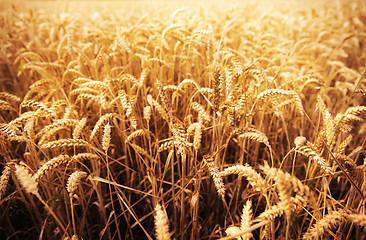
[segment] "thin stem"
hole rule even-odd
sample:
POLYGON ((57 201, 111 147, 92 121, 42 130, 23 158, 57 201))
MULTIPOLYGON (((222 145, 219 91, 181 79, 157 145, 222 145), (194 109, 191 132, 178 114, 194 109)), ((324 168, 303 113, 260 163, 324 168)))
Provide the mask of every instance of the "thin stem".
POLYGON ((61 228, 66 236, 69 237, 70 237, 66 229, 63 224, 62 224, 60 220, 51 208, 42 198, 39 194, 38 192, 37 194, 35 194, 38 199, 40 200, 47 210, 53 217, 61 228))
POLYGON ((74 235, 76 235, 76 231, 75 220, 74 212, 73 203, 73 198, 71 195, 70 197, 71 212, 72 218, 72 222, 74 235))

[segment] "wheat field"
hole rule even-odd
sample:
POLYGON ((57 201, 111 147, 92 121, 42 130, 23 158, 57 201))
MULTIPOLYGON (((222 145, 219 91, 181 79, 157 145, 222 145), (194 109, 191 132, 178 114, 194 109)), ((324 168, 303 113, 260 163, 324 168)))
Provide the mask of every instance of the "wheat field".
POLYGON ((340 1, 134 1, 23 1, 0 1, 0 215, 0 239, 271 239, 366 239, 366 215, 365 210, 366 182, 366 125, 364 121, 366 117, 366 3, 362 0, 340 1))

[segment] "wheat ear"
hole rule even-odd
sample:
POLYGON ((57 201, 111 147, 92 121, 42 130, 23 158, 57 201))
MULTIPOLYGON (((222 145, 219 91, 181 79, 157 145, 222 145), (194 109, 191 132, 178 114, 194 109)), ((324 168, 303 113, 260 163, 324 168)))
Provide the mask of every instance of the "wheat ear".
POLYGON ((15 173, 22 186, 23 186, 26 191, 27 192, 35 195, 38 196, 38 183, 33 177, 32 179, 32 174, 25 168, 27 167, 17 164, 15 164, 15 173))
POLYGON ((107 153, 110 146, 111 138, 111 127, 109 123, 109 121, 105 126, 104 128, 102 140, 102 148, 105 152, 106 153, 107 153))
POLYGON ((220 197, 224 198, 225 194, 225 188, 222 177, 219 171, 218 167, 214 162, 211 156, 205 155, 203 158, 204 161, 213 179, 215 186, 220 197))
POLYGON ((15 173, 17 177, 21 184, 27 192, 33 194, 39 199, 49 212, 55 219, 66 235, 69 236, 66 229, 57 216, 53 211, 49 205, 43 200, 38 191, 38 182, 33 178, 31 173, 27 170, 25 166, 17 164, 15 164, 15 169, 16 169, 15 173))
POLYGON ((5 194, 7 186, 8 186, 9 179, 11 174, 11 168, 9 164, 8 164, 4 167, 0 180, 0 202, 2 199, 4 194, 5 194))
POLYGON ((126 138, 125 143, 129 142, 137 137, 142 136, 144 136, 146 133, 144 129, 140 129, 138 130, 137 130, 133 132, 126 138))
POLYGON ((72 224, 74 232, 74 236, 72 237, 76 236, 76 229, 75 220, 74 207, 73 200, 76 195, 75 196, 75 192, 82 178, 85 178, 88 174, 85 172, 81 171, 77 171, 72 173, 67 181, 67 183, 66 188, 69 193, 70 200, 71 212, 72 224))
MULTIPOLYGON (((241 224, 240 229, 243 230, 244 230, 250 227, 253 223, 253 216, 252 207, 252 203, 249 199, 243 207, 241 218, 241 224)), ((248 240, 252 237, 254 236, 250 232, 243 235, 241 236, 245 239, 243 240, 248 240)))
POLYGON ((74 139, 79 139, 84 128, 87 122, 87 118, 84 118, 82 119, 76 124, 72 135, 74 139))
POLYGON ((87 173, 82 171, 77 171, 73 173, 72 173, 68 179, 67 186, 67 190, 69 193, 69 197, 72 198, 74 197, 74 194, 82 178, 85 178, 87 175, 87 173))
POLYGON ((320 239, 324 234, 326 232, 340 224, 341 222, 345 220, 345 216, 346 216, 343 211, 333 211, 325 216, 314 224, 311 228, 309 228, 307 232, 303 235, 303 239, 320 239))
POLYGON ((249 183, 251 184, 254 189, 255 190, 262 193, 266 193, 267 191, 267 186, 266 182, 261 175, 250 166, 247 164, 245 165, 237 165, 229 167, 228 167, 219 173, 220 176, 227 176, 231 174, 236 174, 240 176, 243 176, 247 178, 249 183))
POLYGON ((48 149, 48 148, 67 147, 85 147, 90 146, 88 142, 84 140, 80 139, 76 139, 70 138, 68 139, 62 139, 54 141, 53 141, 43 144, 40 145, 40 148, 44 148, 48 149))
POLYGON ((155 208, 155 220, 156 236, 157 240, 169 240, 171 239, 171 235, 169 232, 169 221, 167 215, 165 211, 160 204, 157 204, 155 208))
POLYGON ((95 136, 97 132, 101 127, 104 124, 109 120, 112 118, 117 117, 117 114, 115 113, 108 113, 106 114, 99 118, 99 119, 96 123, 93 129, 91 134, 90 135, 90 139, 92 140, 95 136))
POLYGON ((51 159, 41 166, 33 176, 32 178, 37 181, 39 181, 40 180, 42 176, 47 175, 51 170, 56 168, 63 164, 71 162, 71 157, 67 155, 60 155, 51 159))
POLYGON ((294 142, 296 146, 295 149, 297 151, 309 158, 314 160, 326 173, 328 173, 332 174, 332 170, 331 168, 324 158, 319 155, 319 154, 309 147, 309 144, 306 138, 301 136, 295 138, 294 142))
POLYGON ((350 214, 346 216, 348 220, 349 220, 358 225, 365 226, 366 226, 366 215, 364 214, 350 214))

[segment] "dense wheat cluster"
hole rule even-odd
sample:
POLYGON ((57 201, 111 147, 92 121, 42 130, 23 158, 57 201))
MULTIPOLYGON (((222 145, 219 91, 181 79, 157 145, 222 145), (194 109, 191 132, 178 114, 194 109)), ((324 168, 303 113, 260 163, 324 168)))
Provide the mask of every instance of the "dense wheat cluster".
POLYGON ((260 2, 239 1, 201 2, 63 2, 0 2, 0 35, 0 233, 1 239, 281 239, 362 239, 366 237, 365 184, 366 96, 366 3, 355 1, 305 2, 300 1, 260 2))

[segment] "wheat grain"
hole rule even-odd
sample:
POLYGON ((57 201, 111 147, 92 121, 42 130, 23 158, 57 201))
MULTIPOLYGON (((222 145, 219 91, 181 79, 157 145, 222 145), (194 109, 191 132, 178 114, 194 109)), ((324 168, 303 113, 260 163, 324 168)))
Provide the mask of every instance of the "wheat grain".
POLYGON ((7 102, 3 100, 0 99, 0 110, 7 111, 5 110, 17 112, 18 111, 7 102))
POLYGON ((145 120, 149 123, 151 118, 151 107, 149 106, 145 106, 143 110, 143 116, 145 120))
POLYGON ((261 222, 267 220, 273 221, 276 217, 283 215, 286 211, 288 213, 293 211, 294 209, 294 204, 291 203, 287 201, 282 201, 277 204, 270 207, 264 212, 259 215, 254 221, 257 222, 261 222))
POLYGON ((214 112, 217 112, 219 108, 220 102, 221 87, 220 84, 222 81, 222 77, 220 68, 217 66, 216 66, 213 73, 213 84, 214 93, 213 108, 214 112))
POLYGON ((269 143, 267 136, 266 137, 263 133, 253 132, 248 132, 241 134, 237 137, 242 138, 244 138, 254 140, 258 142, 264 143, 269 149, 271 149, 271 145, 269 143))
POLYGON ((339 154, 344 155, 345 153, 346 148, 350 143, 351 142, 353 137, 351 136, 353 135, 348 135, 348 137, 341 142, 337 148, 337 150, 335 154, 339 154))
MULTIPOLYGON (((62 130, 64 130, 67 128, 63 126, 60 126, 58 127, 53 128, 45 133, 41 138, 38 143, 40 145, 44 144, 50 141, 51 141, 51 139, 55 134, 56 136, 56 133, 62 130)), ((34 136, 37 137, 39 136, 34 136)))
MULTIPOLYGON (((235 235, 241 234, 241 229, 239 227, 235 226, 232 226, 228 227, 225 231, 228 236, 237 236, 235 235)), ((238 240, 242 240, 242 237, 239 235, 239 236, 235 238, 238 240)))
POLYGON ((77 98, 79 98, 78 96, 81 94, 87 94, 94 95, 94 96, 99 94, 101 92, 96 89, 89 88, 85 87, 81 88, 83 87, 79 87, 73 90, 69 93, 70 97, 71 98, 76 95, 77 95, 77 98))
POLYGON ((280 96, 288 96, 292 97, 292 96, 296 95, 296 93, 292 91, 289 91, 281 89, 269 89, 267 90, 266 90, 257 95, 257 100, 263 100, 276 98, 280 96))
POLYGON ((127 119, 132 113, 132 107, 131 103, 128 99, 128 97, 125 91, 124 90, 120 90, 118 93, 118 97, 117 98, 121 99, 121 104, 123 108, 126 112, 125 112, 127 119))
POLYGON ((318 95, 316 107, 319 109, 322 115, 323 119, 323 123, 326 135, 326 142, 330 147, 333 139, 333 134, 334 134, 336 129, 334 120, 331 114, 328 109, 327 109, 323 99, 320 95, 318 95))
POLYGON ((163 106, 168 115, 171 116, 172 108, 170 101, 167 95, 161 82, 157 78, 156 83, 157 88, 159 91, 159 95, 161 99, 162 103, 163 106))
MULTIPOLYGON (((240 229, 243 230, 244 230, 250 227, 253 223, 252 203, 249 199, 243 207, 241 218, 241 222, 240 229)), ((251 233, 247 233, 241 236, 247 240, 253 237, 253 234, 251 233)))
POLYGON ((45 126, 41 131, 37 133, 36 138, 39 138, 45 135, 50 135, 49 132, 53 129, 57 128, 58 129, 65 128, 69 126, 75 126, 80 122, 74 119, 58 119, 50 125, 45 126))
POLYGON ((191 79, 185 79, 178 85, 178 89, 182 90, 186 87, 191 86, 195 87, 198 91, 199 90, 201 89, 198 83, 195 81, 191 79))
POLYGON ((0 98, 2 98, 13 101, 14 102, 20 102, 22 101, 21 98, 20 98, 17 96, 13 94, 6 92, 0 92, 0 98))
POLYGON ((209 122, 211 121, 211 117, 210 116, 203 107, 203 106, 196 102, 194 102, 191 104, 192 108, 193 109, 198 112, 199 116, 198 117, 199 121, 201 119, 205 121, 205 122, 209 122))
POLYGON ((8 126, 5 124, 0 124, 0 155, 2 156, 8 154, 9 151, 11 147, 11 136, 10 138, 9 133, 8 126))
POLYGON ((159 146, 158 150, 158 154, 159 153, 163 151, 172 149, 174 146, 174 142, 172 141, 168 141, 166 142, 165 142, 159 146))
POLYGON ((98 155, 91 153, 80 153, 72 156, 72 161, 80 162, 88 159, 91 160, 98 160, 100 157, 98 155))
MULTIPOLYGON (((298 209, 299 205, 304 206, 309 202, 313 203, 315 200, 308 186, 304 185, 298 178, 286 172, 284 172, 280 169, 274 168, 269 167, 267 163, 266 165, 260 167, 265 173, 269 177, 275 181, 278 192, 280 197, 280 201, 289 203, 286 210, 291 210, 291 204, 298 204, 293 207, 298 209), (292 196, 294 191, 295 195, 294 199, 292 196)), ((291 214, 290 212, 286 212, 287 214, 291 214)))
POLYGON ((151 95, 147 95, 147 100, 150 105, 155 107, 155 108, 159 113, 164 120, 168 122, 170 122, 170 118, 168 113, 167 112, 157 101, 153 99, 151 95))

